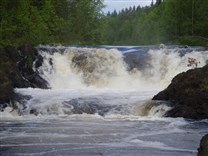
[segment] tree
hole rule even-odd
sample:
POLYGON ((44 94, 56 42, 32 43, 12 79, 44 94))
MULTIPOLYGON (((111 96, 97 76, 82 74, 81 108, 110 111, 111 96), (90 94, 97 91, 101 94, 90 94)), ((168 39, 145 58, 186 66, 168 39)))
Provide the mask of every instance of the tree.
POLYGON ((16 44, 31 43, 35 44, 56 42, 67 43, 98 43, 100 36, 100 31, 102 28, 102 14, 101 10, 103 6, 103 0, 43 0, 39 1, 35 0, 1 0, 0 11, 0 33, 1 45, 10 44, 16 44))
POLYGON ((153 0, 151 2, 151 8, 154 4, 153 0))
POLYGON ((156 3, 154 4, 159 5, 162 3, 162 0, 156 0, 156 3))
POLYGON ((200 45, 198 44, 208 45, 208 12, 207 8, 208 4, 208 1, 200 0, 185 0, 181 1, 177 0, 157 0, 155 5, 151 7, 142 7, 138 6, 136 10, 132 9, 130 13, 128 8, 124 9, 119 13, 114 16, 108 17, 108 24, 105 28, 105 35, 103 35, 107 38, 103 41, 108 41, 107 44, 148 44, 171 43, 178 44, 178 43, 194 45, 200 45))

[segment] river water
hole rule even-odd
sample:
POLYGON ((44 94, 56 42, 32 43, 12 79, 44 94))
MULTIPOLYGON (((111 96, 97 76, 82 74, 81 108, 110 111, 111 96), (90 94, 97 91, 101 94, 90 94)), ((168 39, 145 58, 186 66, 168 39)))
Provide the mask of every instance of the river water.
POLYGON ((18 104, 16 109, 8 107, 0 114, 1 119, 0 122, 0 152, 1 156, 13 155, 18 156, 65 156, 72 155, 95 156, 99 155, 114 156, 194 156, 197 154, 197 150, 201 137, 208 132, 208 120, 197 121, 180 118, 168 118, 164 117, 165 113, 172 108, 160 101, 151 101, 152 97, 170 84, 172 78, 179 73, 192 68, 187 66, 187 61, 189 57, 197 59, 198 67, 203 67, 208 59, 208 51, 201 47, 188 48, 171 46, 167 47, 163 46, 159 48, 156 46, 138 47, 115 47, 105 46, 99 47, 53 46, 40 46, 36 47, 43 58, 43 62, 42 66, 35 70, 47 81, 50 89, 18 88, 14 91, 27 97, 25 100, 18 104))

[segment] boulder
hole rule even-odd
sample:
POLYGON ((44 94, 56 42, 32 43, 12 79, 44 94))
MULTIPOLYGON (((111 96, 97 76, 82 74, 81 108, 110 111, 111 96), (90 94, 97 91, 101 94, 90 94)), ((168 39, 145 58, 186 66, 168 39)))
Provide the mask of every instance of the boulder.
POLYGON ((201 139, 200 143, 200 147, 198 149, 198 155, 196 156, 208 156, 208 134, 207 134, 201 139))
POLYGON ((153 100, 162 100, 171 101, 173 109, 172 109, 166 113, 166 116, 171 117, 181 117, 193 119, 207 119, 208 117, 208 65, 207 65, 202 68, 192 69, 177 75, 172 81, 170 85, 164 90, 153 97, 153 100))

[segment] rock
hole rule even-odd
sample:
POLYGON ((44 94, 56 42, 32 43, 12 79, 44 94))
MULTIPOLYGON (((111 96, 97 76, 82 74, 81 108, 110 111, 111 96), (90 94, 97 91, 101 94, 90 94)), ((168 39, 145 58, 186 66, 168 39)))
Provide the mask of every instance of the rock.
POLYGON ((31 75, 26 75, 25 78, 29 81, 30 87, 36 88, 40 88, 45 89, 50 88, 48 86, 48 82, 38 75, 38 73, 35 73, 31 75))
POLYGON ((21 74, 21 81, 16 87, 20 88, 21 87, 26 87, 41 88, 46 89, 48 84, 47 83, 44 79, 39 76, 38 72, 33 70, 33 63, 35 62, 34 66, 37 68, 41 66, 43 61, 43 59, 41 55, 39 55, 37 50, 31 45, 23 45, 18 48, 19 52, 19 53, 22 57, 20 61, 18 63, 18 69, 21 74))
POLYGON ((183 73, 179 74, 174 78, 173 79, 170 85, 164 90, 153 97, 153 100, 167 100, 172 102, 172 106, 174 108, 172 109, 166 113, 166 116, 171 117, 181 117, 193 119, 207 119, 208 117, 208 65, 207 65, 202 68, 193 69, 183 73))
POLYGON ((43 59, 41 55, 39 55, 37 51, 33 46, 29 45, 23 45, 19 47, 18 48, 10 46, 6 46, 5 48, 1 49, 3 59, 2 60, 2 64, 6 63, 10 65, 7 70, 8 71, 3 70, 9 80, 13 88, 19 88, 32 87, 35 88, 48 88, 47 86, 47 82, 42 78, 38 75, 38 72, 33 70, 33 63, 35 62, 34 66, 37 68, 41 66, 43 61, 43 59))
POLYGON ((137 69, 141 70, 144 69, 144 68, 146 64, 145 56, 141 55, 141 53, 135 52, 128 52, 130 53, 125 53, 124 56, 124 60, 128 66, 128 70, 131 71, 133 69, 137 69))
POLYGON ((19 47, 18 46, 18 50, 20 50, 20 52, 23 56, 30 57, 32 58, 30 59, 35 59, 35 58, 38 54, 37 50, 34 48, 34 46, 26 44, 24 45, 23 45, 19 47))
POLYGON ((6 54, 10 55, 2 48, 0 50, 0 81, 0 110, 4 109, 7 105, 12 97, 14 93, 13 91, 13 87, 10 81, 9 76, 9 75, 13 73, 13 66, 12 61, 9 60, 6 54))
POLYGON ((33 67, 33 63, 36 59, 36 58, 38 55, 38 53, 36 49, 31 45, 24 45, 18 48, 21 56, 22 56, 22 58, 19 63, 18 66, 19 70, 25 75, 30 75, 34 74, 33 67))
POLYGON ((7 58, 13 62, 17 62, 21 60, 21 57, 17 48, 12 46, 7 46, 4 48, 5 52, 5 56, 7 56, 7 58))
POLYGON ((91 99, 85 98, 79 98, 77 99, 73 99, 69 101, 64 101, 64 106, 69 108, 70 111, 68 112, 75 114, 84 114, 82 113, 91 114, 98 114, 102 116, 104 116, 109 112, 112 110, 117 110, 122 108, 119 106, 114 105, 110 105, 108 106, 103 104, 99 99, 95 98, 91 99))
POLYGON ((7 102, 8 104, 12 98, 14 94, 13 88, 9 82, 9 80, 3 76, 0 77, 0 83, 1 81, 0 86, 0 111, 1 111, 7 106, 7 102))
POLYGON ((48 83, 41 77, 39 75, 38 71, 33 71, 33 65, 37 68, 41 66, 43 61, 43 60, 42 56, 38 54, 37 50, 31 45, 24 45, 19 47, 7 46, 5 47, 0 49, 0 76, 1 74, 0 81, 0 107, 1 111, 4 107, 6 107, 8 103, 14 101, 15 94, 13 90, 13 88, 27 88, 25 87, 40 88, 47 89, 48 87, 48 83))
POLYGON ((201 139, 200 143, 200 147, 198 148, 198 152, 197 156, 208 156, 208 134, 206 135, 201 139))
POLYGON ((39 54, 36 58, 35 63, 34 61, 34 65, 36 69, 40 67, 42 65, 43 61, 43 57, 40 55, 39 54))

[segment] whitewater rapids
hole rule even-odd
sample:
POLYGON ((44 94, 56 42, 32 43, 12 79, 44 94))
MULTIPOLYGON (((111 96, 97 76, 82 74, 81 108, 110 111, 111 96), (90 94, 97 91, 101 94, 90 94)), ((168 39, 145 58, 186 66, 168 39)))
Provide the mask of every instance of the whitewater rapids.
POLYGON ((39 73, 39 75, 47 81, 50 89, 46 90, 26 88, 19 88, 15 89, 16 93, 29 97, 16 105, 17 109, 13 111, 20 115, 54 115, 91 114, 97 114, 103 116, 112 115, 141 116, 153 116, 162 117, 166 111, 172 109, 168 105, 151 101, 151 98, 160 91, 169 85, 173 77, 177 74, 195 67, 196 66, 187 66, 189 57, 197 59, 198 67, 203 67, 208 59, 208 52, 207 50, 172 47, 153 48, 145 49, 145 47, 114 47, 102 47, 98 48, 94 47, 89 48, 81 47, 62 47, 40 46, 36 48, 43 59, 42 64, 39 68, 35 68, 35 60, 33 70, 39 73), (136 60, 137 62, 132 65, 136 60))
POLYGON ((127 62, 124 61, 125 57, 125 53, 132 51, 127 50, 122 52, 117 49, 93 48, 84 48, 70 47, 65 49, 57 48, 53 52, 39 51, 39 53, 44 57, 44 62, 41 68, 37 69, 42 77, 46 79, 52 89, 72 89, 95 88, 106 88, 117 89, 132 90, 132 89, 141 91, 148 90, 159 90, 163 89, 169 85, 173 77, 179 73, 186 71, 192 68, 188 66, 188 58, 191 57, 196 59, 198 63, 198 67, 203 67, 208 59, 208 51, 194 51, 182 54, 181 49, 176 48, 170 49, 167 48, 150 50, 145 54, 138 53, 143 60, 142 64, 143 68, 140 70, 134 68, 129 71, 127 62))
POLYGON ((187 66, 189 57, 197 59, 197 67, 201 67, 205 65, 208 59, 208 50, 201 48, 191 48, 168 47, 162 46, 159 48, 155 46, 143 47, 113 47, 109 46, 95 47, 57 46, 40 46, 36 48, 43 59, 42 67, 35 68, 35 61, 33 70, 38 72, 40 76, 46 80, 50 89, 26 88, 16 88, 15 92, 20 94, 27 98, 15 104, 15 109, 11 107, 7 107, 3 112, 0 112, 0 143, 1 141, 0 150, 1 156, 13 155, 16 156, 54 156, 63 155, 63 156, 74 155, 93 156, 91 155, 124 156, 192 156, 196 155, 200 138, 207 132, 208 126, 208 120, 196 121, 186 120, 182 118, 173 119, 164 117, 165 113, 172 108, 167 103, 151 101, 151 98, 160 91, 168 86, 175 75, 196 67, 194 66, 187 66))

